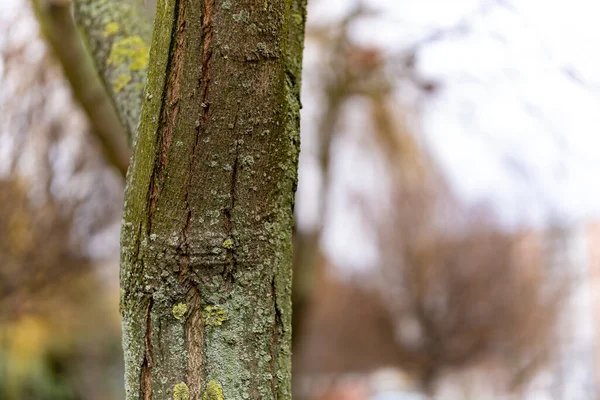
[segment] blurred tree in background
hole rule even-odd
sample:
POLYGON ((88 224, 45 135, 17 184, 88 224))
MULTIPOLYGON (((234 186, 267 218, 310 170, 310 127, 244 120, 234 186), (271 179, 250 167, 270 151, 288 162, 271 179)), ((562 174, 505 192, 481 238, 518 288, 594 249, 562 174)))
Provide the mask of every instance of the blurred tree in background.
MULTIPOLYGON (((505 233, 488 210, 466 208, 454 195, 442 172, 419 141, 415 106, 397 104, 394 94, 399 80, 407 80, 422 96, 434 92, 436 84, 422 80, 414 70, 414 48, 401 55, 386 55, 377 47, 366 47, 354 41, 349 33, 352 24, 374 15, 360 5, 336 26, 309 28, 308 39, 316 42, 322 56, 308 72, 316 71, 323 86, 322 106, 316 133, 316 155, 322 186, 317 206, 317 222, 312 231, 297 233, 296 260, 296 310, 296 348, 297 398, 304 398, 336 381, 324 379, 351 373, 367 374, 385 366, 395 366, 408 374, 407 386, 431 395, 436 395, 439 378, 476 367, 481 371, 488 371, 488 377, 501 392, 518 392, 553 358, 556 323, 569 288, 568 278, 559 282, 550 278, 540 247, 525 243, 527 232, 505 233), (384 163, 381 190, 376 194, 357 194, 366 226, 377 234, 378 267, 373 274, 340 279, 334 265, 323 256, 318 244, 326 222, 327 201, 331 196, 330 168, 333 144, 344 136, 344 122, 349 118, 348 105, 359 100, 369 128, 361 138, 365 151, 373 152, 384 163)), ((343 398, 342 394, 335 392, 323 398, 343 398)))

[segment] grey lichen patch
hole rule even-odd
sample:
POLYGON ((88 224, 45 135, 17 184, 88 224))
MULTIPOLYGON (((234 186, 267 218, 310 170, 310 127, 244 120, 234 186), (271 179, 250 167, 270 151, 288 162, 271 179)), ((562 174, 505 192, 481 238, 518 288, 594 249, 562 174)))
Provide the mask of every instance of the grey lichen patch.
POLYGON ((222 245, 223 247, 224 248, 229 250, 233 249, 234 245, 234 242, 232 238, 229 238, 225 240, 222 245))
POLYGON ((230 10, 232 5, 231 1, 229 0, 227 0, 223 2, 222 7, 225 10, 230 10))
POLYGON ((233 15, 233 19, 237 22, 244 22, 248 21, 250 16, 248 11, 244 9, 243 9, 238 13, 233 15))
POLYGON ((203 394, 202 396, 202 400, 224 400, 224 397, 223 392, 221 387, 218 383, 213 380, 212 380, 208 382, 206 389, 203 394))
POLYGON ((176 305, 175 305, 172 310, 173 315, 177 320, 181 320, 185 315, 187 311, 187 305, 184 303, 180 303, 176 305))
POLYGON ((259 29, 256 24, 252 23, 248 25, 246 29, 248 33, 255 34, 257 34, 259 31, 259 29))
POLYGON ((242 166, 247 167, 248 167, 254 164, 254 157, 253 157, 249 155, 248 156, 244 156, 242 159, 242 166))
POLYGON ((205 321, 206 325, 213 326, 213 327, 220 326, 226 320, 227 316, 225 311, 222 307, 209 305, 211 306, 205 307, 205 321))
POLYGON ((136 36, 129 36, 116 41, 113 44, 111 48, 110 54, 107 60, 107 65, 117 65, 127 63, 128 67, 132 71, 139 71, 143 69, 148 65, 149 53, 149 48, 145 41, 140 36, 134 35, 136 36))
POLYGON ((190 398, 190 392, 189 387, 183 382, 179 382, 181 383, 176 384, 173 389, 173 400, 189 400, 190 398))

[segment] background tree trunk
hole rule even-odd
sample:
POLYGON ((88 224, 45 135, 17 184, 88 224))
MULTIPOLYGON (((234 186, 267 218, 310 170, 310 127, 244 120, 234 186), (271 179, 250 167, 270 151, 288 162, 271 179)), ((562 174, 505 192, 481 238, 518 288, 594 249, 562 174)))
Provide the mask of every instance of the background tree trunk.
POLYGON ((33 0, 32 4, 42 31, 55 56, 60 60, 64 73, 70 84, 74 95, 88 116, 93 131, 100 144, 107 161, 116 167, 124 177, 128 167, 131 153, 119 118, 113 107, 113 103, 98 76, 91 57, 80 38, 77 28, 72 18, 70 1, 60 0, 33 0))
POLYGON ((106 89, 113 101, 126 132, 130 144, 139 124, 147 72, 149 50, 152 33, 152 17, 144 8, 144 0, 74 0, 75 18, 85 42, 92 54, 96 68, 103 82, 106 89))
POLYGON ((127 185, 122 232, 121 287, 127 399, 290 399, 291 277, 293 206, 299 146, 299 92, 305 6, 302 1, 268 0, 219 1, 161 0, 158 4, 145 100, 127 185))

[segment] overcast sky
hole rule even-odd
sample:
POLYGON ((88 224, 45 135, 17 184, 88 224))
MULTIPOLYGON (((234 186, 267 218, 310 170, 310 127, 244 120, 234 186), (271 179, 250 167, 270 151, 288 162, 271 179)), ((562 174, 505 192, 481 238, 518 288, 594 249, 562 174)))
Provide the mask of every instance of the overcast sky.
MULTIPOLYGON (((543 227, 553 219, 563 222, 583 222, 600 218, 600 185, 596 183, 600 170, 600 41, 600 3, 593 0, 451 0, 365 0, 381 12, 378 17, 357 24, 352 31, 358 41, 382 47, 390 56, 439 30, 451 31, 458 24, 467 28, 421 47, 416 61, 421 77, 440 83, 439 90, 422 101, 420 124, 426 143, 457 194, 468 204, 486 203, 492 207, 504 225, 510 228, 525 226, 543 227)), ((337 179, 331 201, 336 207, 328 213, 331 220, 325 233, 325 246, 330 257, 340 265, 358 267, 376 264, 377 255, 371 234, 354 209, 348 194, 358 189, 372 191, 380 175, 355 142, 339 143, 335 150, 337 159, 332 168, 337 179)), ((310 134, 318 115, 318 106, 306 75, 303 91, 303 147, 298 207, 301 225, 314 218, 314 196, 319 181, 310 152, 310 134)), ((309 25, 332 22, 345 15, 356 2, 347 0, 313 0, 309 5, 309 25)), ((310 66, 319 56, 307 42, 305 72, 310 75, 310 66)), ((361 112, 352 112, 347 126, 361 126, 361 112)), ((358 111, 362 105, 354 104, 358 111)))
POLYGON ((600 99, 598 91, 600 76, 600 51, 595 50, 600 40, 600 26, 591 19, 600 9, 597 2, 520 0, 514 10, 499 7, 474 23, 472 32, 463 37, 436 44, 423 51, 421 65, 426 74, 445 81, 448 88, 428 108, 425 127, 440 159, 452 174, 456 185, 467 198, 491 198, 503 216, 510 221, 539 222, 551 212, 572 220, 600 214, 600 187, 593 178, 600 172, 600 99))
MULTIPOLYGON (((600 217, 600 185, 595 183, 600 170, 600 45, 599 2, 591 0, 507 0, 503 1, 459 0, 371 0, 366 2, 383 11, 382 17, 359 24, 354 32, 359 40, 380 45, 392 54, 439 29, 447 29, 462 23, 467 31, 424 46, 418 54, 418 67, 423 76, 441 83, 441 89, 423 104, 422 129, 434 154, 461 197, 470 202, 489 202, 507 224, 535 224, 539 226, 551 216, 572 220, 600 217)), ((354 3, 346 0, 314 1, 309 13, 312 23, 340 18, 354 3)))

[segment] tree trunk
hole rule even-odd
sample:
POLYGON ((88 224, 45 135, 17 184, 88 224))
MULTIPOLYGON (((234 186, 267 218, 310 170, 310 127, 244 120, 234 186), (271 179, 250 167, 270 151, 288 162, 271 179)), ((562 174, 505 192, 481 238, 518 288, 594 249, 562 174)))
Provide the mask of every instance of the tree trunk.
POLYGON ((127 399, 221 400, 226 399, 290 399, 291 277, 293 206, 299 145, 299 92, 305 6, 303 1, 277 0, 162 0, 158 3, 144 105, 127 182, 122 232, 121 272, 123 331, 127 399))

